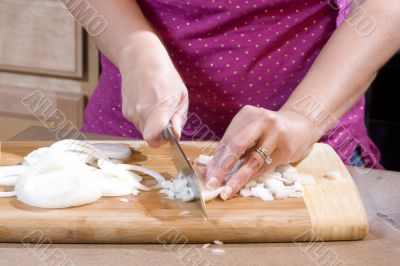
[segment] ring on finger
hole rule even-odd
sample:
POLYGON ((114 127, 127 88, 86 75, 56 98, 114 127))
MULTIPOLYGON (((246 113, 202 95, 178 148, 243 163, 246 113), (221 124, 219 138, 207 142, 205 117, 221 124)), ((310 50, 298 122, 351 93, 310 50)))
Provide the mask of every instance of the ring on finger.
POLYGON ((255 150, 257 153, 261 155, 264 160, 264 161, 266 164, 270 164, 272 163, 272 159, 267 150, 267 149, 260 147, 255 150))

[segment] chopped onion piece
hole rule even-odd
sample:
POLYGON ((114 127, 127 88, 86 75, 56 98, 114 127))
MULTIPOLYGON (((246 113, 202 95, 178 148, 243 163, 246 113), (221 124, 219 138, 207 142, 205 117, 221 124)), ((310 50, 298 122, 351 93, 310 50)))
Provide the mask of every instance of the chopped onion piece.
POLYGON ((239 193, 241 195, 239 196, 245 197, 249 197, 254 196, 250 189, 246 188, 242 188, 239 193))
POLYGON ((276 167, 275 171, 277 172, 284 173, 288 172, 291 173, 296 173, 298 172, 297 168, 296 168, 289 164, 283 164, 285 165, 281 165, 277 167, 276 167))
POLYGON ((161 184, 161 188, 163 188, 164 189, 159 192, 166 194, 168 199, 172 199, 170 200, 176 199, 184 201, 190 201, 194 199, 194 193, 193 191, 188 184, 186 179, 184 178, 176 178, 172 180, 167 180, 161 184))
POLYGON ((213 249, 210 251, 214 254, 223 254, 226 252, 222 249, 213 249))
POLYGON ((274 199, 274 198, 270 192, 265 188, 260 186, 256 186, 251 188, 251 191, 255 197, 259 197, 260 198, 264 201, 273 201, 274 199))
POLYGON ((327 179, 339 180, 341 179, 341 175, 340 171, 333 171, 325 173, 324 177, 329 178, 327 179))
POLYGON ((302 185, 312 185, 316 184, 315 178, 312 175, 303 173, 288 172, 284 172, 283 174, 283 178, 284 178, 291 181, 300 181, 302 185))
POLYGON ((203 245, 202 248, 203 249, 208 249, 208 248, 210 245, 210 243, 207 243, 203 245))
POLYGON ((223 241, 217 240, 212 241, 214 242, 214 244, 218 245, 222 245, 225 243, 221 242, 223 241))
POLYGON ((187 210, 183 211, 182 211, 178 214, 181 216, 185 216, 190 214, 191 212, 187 210))
POLYGON ((202 154, 200 156, 195 159, 195 162, 202 165, 208 165, 212 160, 214 156, 210 156, 202 154))
POLYGON ((201 192, 204 200, 206 202, 210 201, 218 197, 222 191, 223 189, 223 187, 222 186, 212 190, 204 190, 201 192))

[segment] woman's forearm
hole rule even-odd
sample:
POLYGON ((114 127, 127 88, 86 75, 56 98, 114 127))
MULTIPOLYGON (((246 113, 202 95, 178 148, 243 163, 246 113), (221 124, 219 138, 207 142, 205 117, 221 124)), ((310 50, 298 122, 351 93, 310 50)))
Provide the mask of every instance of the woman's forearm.
MULTIPOLYGON (((375 28, 366 36, 358 33, 354 25, 350 23, 344 22, 340 28, 336 31, 323 49, 303 81, 299 85, 282 108, 281 110, 298 110, 298 104, 308 97, 314 101, 314 103, 323 107, 325 112, 338 119, 342 116, 355 104, 365 91, 378 70, 400 49, 400 1, 396 0, 389 0, 384 2, 377 0, 367 0, 360 6, 366 13, 375 20, 375 28)), ((351 14, 348 20, 351 21, 351 14)))
MULTIPOLYGON (((166 53, 164 46, 151 26, 144 16, 136 1, 128 0, 115 0, 111 1, 107 0, 86 0, 85 2, 91 6, 97 13, 105 19, 107 25, 102 33, 96 36, 92 36, 97 46, 115 65, 119 66, 128 53, 139 56, 143 53, 149 51, 153 53, 166 53)), ((75 1, 65 1, 66 6, 79 22, 83 24, 81 10, 79 7, 75 7, 75 1)))

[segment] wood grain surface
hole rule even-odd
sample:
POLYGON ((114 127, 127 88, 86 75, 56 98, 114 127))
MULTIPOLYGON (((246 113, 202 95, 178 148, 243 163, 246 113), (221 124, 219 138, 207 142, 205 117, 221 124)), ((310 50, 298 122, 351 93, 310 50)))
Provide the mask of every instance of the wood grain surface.
MULTIPOLYGON (((350 175, 336 154, 328 145, 316 144, 308 156, 296 166, 303 172, 314 174, 318 183, 313 186, 306 186, 304 199, 288 199, 265 202, 257 198, 245 198, 237 197, 225 202, 217 198, 207 204, 209 220, 205 222, 193 204, 168 200, 155 191, 142 193, 138 196, 106 197, 88 205, 64 209, 43 209, 31 207, 20 202, 14 197, 0 199, 0 242, 36 242, 47 238, 54 243, 175 243, 179 242, 206 243, 217 239, 227 242, 283 242, 304 241, 355 240, 361 239, 367 234, 368 224, 363 205, 350 175), (343 180, 328 180, 323 177, 324 173, 333 170, 341 171, 343 180), (190 215, 179 215, 184 210, 191 211, 190 215), (120 198, 127 198, 130 202, 121 202, 120 198)), ((134 154, 128 162, 150 167, 168 178, 173 178, 178 174, 171 161, 169 146, 164 146, 159 149, 152 149, 139 141, 122 141, 123 144, 133 148, 134 154)), ((2 142, 0 146, 0 165, 11 165, 20 163, 24 155, 36 148, 49 145, 49 142, 2 142)), ((182 146, 191 161, 201 154, 211 153, 216 144, 208 142, 182 142, 182 146)), ((9 191, 12 188, 2 188, 9 191)))
POLYGON ((67 77, 81 78, 83 74, 83 62, 82 58, 83 48, 83 37, 81 28, 70 15, 66 9, 61 6, 59 1, 43 0, 32 1, 26 0, 2 0, 0 3, 0 20, 2 24, 0 32, 0 70, 67 77))

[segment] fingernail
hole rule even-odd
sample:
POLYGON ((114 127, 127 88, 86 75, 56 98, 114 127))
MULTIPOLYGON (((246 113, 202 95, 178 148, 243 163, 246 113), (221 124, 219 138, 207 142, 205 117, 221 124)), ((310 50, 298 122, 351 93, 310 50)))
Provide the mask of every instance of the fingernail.
POLYGON ((232 193, 232 188, 228 186, 226 186, 221 193, 220 196, 223 200, 228 200, 230 197, 232 193))
POLYGON ((219 180, 215 177, 211 177, 208 181, 206 186, 207 186, 208 189, 215 189, 217 185, 218 181, 219 180))

